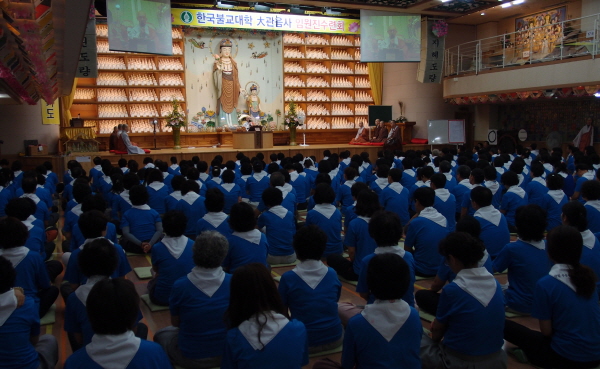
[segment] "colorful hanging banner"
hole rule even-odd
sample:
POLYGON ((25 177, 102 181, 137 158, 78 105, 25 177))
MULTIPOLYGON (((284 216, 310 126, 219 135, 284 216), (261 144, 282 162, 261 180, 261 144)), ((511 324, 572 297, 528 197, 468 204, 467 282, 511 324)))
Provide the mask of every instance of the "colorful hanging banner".
POLYGON ((432 31, 434 23, 432 20, 428 20, 424 18, 421 23, 421 57, 417 73, 417 81, 424 83, 441 83, 442 79, 443 66, 444 62, 444 55, 445 37, 443 36, 438 37, 432 31))
POLYGON ((43 100, 40 101, 41 110, 42 118, 42 124, 47 125, 56 125, 60 124, 60 118, 59 103, 57 98, 52 104, 48 104, 43 100))
POLYGON ((97 57, 96 34, 96 18, 89 20, 87 25, 82 44, 76 74, 77 78, 98 78, 97 57))
POLYGON ((236 28, 249 29, 279 31, 287 31, 327 33, 360 34, 360 21, 356 19, 333 18, 329 17, 268 13, 257 13, 233 11, 227 11, 208 9, 177 9, 173 8, 171 11, 173 25, 196 27, 236 28))

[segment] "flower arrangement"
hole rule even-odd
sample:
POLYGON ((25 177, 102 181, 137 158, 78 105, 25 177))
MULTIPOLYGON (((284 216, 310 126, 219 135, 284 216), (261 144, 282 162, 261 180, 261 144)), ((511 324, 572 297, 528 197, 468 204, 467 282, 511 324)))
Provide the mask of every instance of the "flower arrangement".
POLYGON ((283 124, 287 127, 293 127, 295 128, 303 125, 303 120, 302 122, 301 117, 298 116, 297 111, 296 112, 297 107, 296 103, 292 101, 289 105, 288 113, 285 115, 283 124))
POLYGON ((261 112, 261 121, 260 119, 261 125, 265 126, 266 125, 274 120, 271 114, 265 114, 261 112))
POLYGON ((167 122, 167 126, 174 128, 180 128, 185 126, 186 122, 184 113, 180 111, 179 101, 175 97, 172 101, 172 110, 165 118, 167 122))
POLYGON ((432 32, 436 37, 440 38, 446 36, 448 33, 448 23, 442 20, 435 21, 432 27, 432 32))
POLYGON ((408 122, 408 119, 403 115, 404 111, 404 106, 402 102, 398 100, 398 104, 400 109, 400 116, 394 120, 397 123, 403 123, 408 122))

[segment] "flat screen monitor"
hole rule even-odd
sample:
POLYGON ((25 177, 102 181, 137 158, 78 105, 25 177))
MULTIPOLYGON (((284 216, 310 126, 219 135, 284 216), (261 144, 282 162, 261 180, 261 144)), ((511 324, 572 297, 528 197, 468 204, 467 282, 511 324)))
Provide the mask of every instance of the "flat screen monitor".
POLYGON ((420 62, 421 31, 421 22, 420 15, 404 14, 376 11, 360 10, 361 38, 361 62, 420 62))

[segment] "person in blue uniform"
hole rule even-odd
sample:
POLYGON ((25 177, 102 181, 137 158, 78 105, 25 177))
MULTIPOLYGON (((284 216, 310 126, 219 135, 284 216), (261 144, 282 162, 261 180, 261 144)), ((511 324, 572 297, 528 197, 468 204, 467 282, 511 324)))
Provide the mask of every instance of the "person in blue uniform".
POLYGON ((155 163, 156 167, 161 173, 163 177, 163 183, 167 186, 168 190, 167 192, 170 193, 173 191, 171 183, 173 178, 174 178, 174 175, 169 173, 168 170, 168 165, 165 161, 159 160, 158 159, 155 163))
POLYGON ((214 230, 222 234, 227 237, 232 232, 228 222, 228 215, 223 212, 225 201, 225 195, 217 188, 212 188, 207 191, 205 202, 204 203, 207 213, 196 222, 196 234, 198 235, 203 232, 209 230, 214 230))
POLYGON ((174 209, 181 211, 185 214, 187 221, 185 235, 194 240, 197 234, 196 229, 196 224, 207 212, 204 202, 205 202, 205 198, 200 195, 200 188, 197 181, 189 179, 182 184, 181 191, 182 196, 174 209))
POLYGON ((437 173, 432 176, 430 180, 431 182, 431 187, 435 192, 435 199, 433 207, 446 218, 447 222, 448 232, 454 232, 456 225, 456 215, 455 211, 456 207, 456 200, 453 194, 449 190, 444 187, 447 182, 446 177, 443 173, 437 173))
POLYGON ((223 212, 229 214, 232 206, 237 203, 241 201, 245 193, 242 189, 236 182, 236 176, 234 171, 229 170, 225 170, 222 175, 223 183, 218 187, 220 191, 224 194, 225 200, 223 212))
POLYGON ((362 261, 365 256, 373 253, 377 246, 375 242, 368 232, 368 226, 372 216, 376 211, 380 210, 377 194, 369 189, 365 189, 358 194, 355 212, 357 217, 350 222, 345 234, 344 244, 347 246, 348 250, 349 259, 344 258, 341 254, 331 254, 327 256, 327 264, 335 270, 339 276, 351 281, 357 281, 362 265, 362 261))
MULTIPOLYGON (((574 201, 571 201, 563 206, 562 211, 562 218, 563 224, 572 226, 578 229, 583 239, 583 248, 580 260, 581 264, 585 265, 592 269, 596 275, 600 275, 600 242, 597 237, 588 229, 587 215, 587 209, 579 203, 574 201)), ((600 280, 597 280, 597 288, 600 297, 600 280)))
POLYGON ((129 192, 132 187, 140 184, 140 179, 137 174, 129 172, 131 173, 124 174, 118 183, 113 184, 113 191, 115 194, 111 207, 111 221, 120 226, 120 222, 125 212, 132 207, 131 201, 129 197, 129 192))
POLYGON ((292 319, 297 319, 305 325, 307 331, 309 353, 316 353, 330 350, 339 347, 342 343, 343 331, 338 312, 338 302, 341 292, 341 284, 334 270, 324 265, 321 259, 326 248, 327 235, 315 225, 311 225, 302 228, 294 235, 293 245, 297 256, 300 262, 294 269, 282 274, 278 289, 284 306, 290 309, 292 319))
POLYGON ((307 206, 307 200, 310 195, 310 179, 303 171, 299 172, 298 170, 302 170, 302 164, 286 164, 284 169, 289 172, 290 178, 290 184, 296 192, 297 202, 297 206, 298 210, 306 210, 307 206))
POLYGON ((250 205, 244 202, 233 205, 229 220, 229 224, 233 232, 228 238, 229 246, 228 254, 223 262, 223 267, 226 272, 233 273, 237 268, 250 263, 259 263, 267 265, 267 255, 269 247, 266 235, 262 234, 256 227, 256 220, 254 216, 254 211, 250 205))
POLYGON ((122 247, 129 252, 141 254, 150 252, 153 245, 159 241, 163 234, 162 223, 159 213, 148 205, 149 194, 145 186, 141 185, 136 185, 129 191, 132 208, 125 212, 121 221, 121 226, 124 238, 122 247))
POLYGON ((497 177, 496 175, 497 173, 493 166, 489 165, 483 169, 484 173, 484 179, 483 186, 489 189, 492 193, 493 199, 492 204, 495 208, 499 208, 501 200, 502 191, 500 189, 500 185, 496 179, 497 177))
POLYGON ((26 297, 20 302, 15 293, 17 289, 12 289, 15 285, 17 273, 11 262, 4 257, 0 256, 0 343, 0 356, 2 360, 1 366, 8 368, 37 369, 53 369, 58 361, 58 346, 56 338, 51 335, 40 335, 40 323, 37 304, 32 297, 26 297))
POLYGON ((488 253, 495 258, 503 247, 510 242, 510 234, 507 221, 503 214, 492 206, 493 196, 491 190, 485 187, 479 187, 470 193, 473 208, 476 209, 474 216, 479 222, 481 226, 481 235, 480 237, 483 242, 488 253))
POLYGON ((165 199, 165 209, 167 212, 175 209, 179 201, 182 197, 181 192, 181 188, 183 184, 187 180, 181 175, 175 175, 171 181, 171 185, 173 190, 165 199))
MULTIPOLYGON (((46 237, 45 230, 41 222, 32 215, 36 207, 32 200, 28 198, 12 198, 5 208, 6 216, 17 218, 19 220, 27 227, 28 232, 27 241, 24 246, 40 255, 46 261, 46 253, 48 252, 52 253, 54 247, 50 250, 46 250, 46 237)), ((59 271, 58 274, 53 275, 52 281, 60 273, 59 271)), ((54 263, 55 261, 49 262, 54 263)))
POLYGON ((64 367, 66 369, 94 369, 118 367, 128 369, 157 369, 167 368, 171 365, 167 356, 158 344, 141 339, 135 336, 133 330, 138 318, 140 300, 132 281, 120 278, 114 279, 104 279, 96 283, 89 293, 86 304, 88 319, 95 334, 89 344, 72 354, 66 361, 64 367), (112 347, 119 348, 112 351, 112 347))
POLYGON ((508 269, 508 286, 504 293, 506 301, 507 311, 523 314, 530 314, 532 310, 534 290, 538 280, 549 272, 551 264, 547 257, 544 233, 546 226, 546 215, 542 208, 534 204, 530 204, 517 209, 515 218, 518 237, 517 241, 505 245, 494 260, 493 267, 496 272, 502 272, 508 269))
POLYGON ((519 180, 517 174, 512 171, 507 171, 501 176, 502 185, 505 191, 502 197, 500 208, 498 209, 506 218, 510 232, 512 233, 516 233, 515 218, 516 209, 521 206, 528 205, 528 198, 526 192, 518 184, 519 180))
POLYGON ((161 241, 155 244, 152 249, 152 267, 154 272, 154 276, 148 283, 148 293, 151 301, 157 305, 168 306, 172 287, 176 280, 188 274, 194 266, 192 259, 192 251, 193 241, 186 237, 184 234, 186 227, 187 220, 182 212, 174 210, 165 214, 163 218, 163 227, 165 234, 161 241))
MULTIPOLYGON (((34 191, 31 193, 35 193, 38 198, 43 202, 50 211, 53 205, 52 194, 48 190, 43 187, 42 180, 45 184, 45 179, 42 174, 37 172, 29 171, 23 174, 23 179, 27 178, 31 178, 35 180, 36 185, 34 191)), ((15 194, 16 197, 21 197, 24 193, 23 187, 23 182, 21 182, 21 188, 16 189, 15 194)))
POLYGON ((229 308, 226 315, 230 328, 226 335, 225 350, 221 364, 221 369, 247 369, 256 368, 271 369, 284 367, 291 369, 299 369, 308 364, 307 332, 303 323, 295 319, 289 319, 270 272, 265 266, 258 263, 252 263, 241 267, 234 273, 231 279, 231 291, 229 308))
POLYGON ((401 180, 401 184, 406 188, 410 188, 417 182, 416 173, 413 167, 413 161, 410 157, 405 157, 402 161, 403 171, 402 169, 403 174, 401 180))
POLYGON ((169 357, 171 364, 186 368, 212 368, 220 365, 224 349, 227 327, 223 317, 229 305, 231 275, 224 272, 221 265, 227 253, 228 247, 227 239, 219 233, 214 231, 207 231, 198 236, 193 246, 193 259, 194 267, 190 272, 177 280, 173 286, 169 301, 172 326, 161 329, 154 336, 154 341, 161 345, 169 357))
POLYGON ((325 183, 321 183, 316 186, 313 198, 315 203, 314 207, 307 213, 305 225, 316 225, 327 234, 327 242, 326 247, 323 253, 324 258, 331 254, 342 254, 343 250, 343 245, 341 236, 342 228, 342 216, 340 211, 332 204, 335 200, 335 194, 331 186, 325 183))
POLYGON ((93 166, 89 171, 90 178, 92 182, 91 187, 92 185, 92 189, 96 192, 100 192, 100 179, 103 175, 102 168, 102 158, 101 158, 97 156, 93 159, 94 168, 93 166))
POLYGON ((587 215, 588 228, 593 234, 600 232, 600 181, 595 180, 593 181, 586 181, 582 186, 581 190, 582 196, 586 202, 584 205, 586 209, 587 215))
POLYGON ((534 162, 531 166, 530 174, 532 179, 525 187, 528 198, 530 204, 534 204, 542 206, 544 202, 544 196, 549 190, 543 177, 545 173, 544 168, 542 164, 538 162, 534 162))
POLYGON ((342 208, 349 207, 352 203, 351 188, 354 183, 357 183, 354 179, 357 175, 356 169, 352 167, 347 167, 344 171, 344 176, 345 180, 343 184, 339 188, 336 193, 336 204, 339 203, 342 208))
MULTIPOLYGON (((282 201, 281 206, 282 206, 293 214, 296 214, 296 209, 297 199, 294 193, 293 187, 286 182, 286 175, 289 179, 289 175, 286 171, 282 170, 283 171, 272 172, 269 183, 271 188, 278 189, 282 194, 282 201)), ((262 200, 262 193, 261 198, 257 208, 258 211, 261 212, 265 211, 267 207, 262 200)))
MULTIPOLYGON (((440 292, 445 285, 452 282, 457 275, 452 271, 445 261, 441 261, 439 268, 429 290, 418 290, 415 295, 415 300, 418 305, 419 309, 436 316, 440 296, 440 292)), ((469 234, 477 240, 481 242, 479 238, 481 233, 481 227, 478 221, 473 217, 467 215, 459 220, 456 225, 456 232, 465 232, 469 234)), ((484 251, 484 256, 479 261, 477 267, 485 267, 488 272, 493 273, 493 267, 491 258, 487 251, 484 251)))
POLYGON ((567 195, 563 192, 564 179, 559 173, 551 173, 546 176, 546 184, 549 191, 543 196, 541 208, 546 211, 547 217, 547 226, 546 230, 549 231, 555 227, 562 224, 562 207, 569 201, 567 195))
POLYGON ((438 242, 447 235, 448 231, 446 218, 433 207, 435 199, 435 191, 428 187, 421 187, 414 192, 414 197, 417 214, 410 222, 407 226, 405 243, 404 244, 405 250, 412 253, 415 261, 415 274, 421 276, 435 276, 441 259, 437 249, 438 242))
POLYGON ((447 236, 439 245, 439 251, 457 277, 442 289, 436 316, 431 326, 431 337, 424 335, 421 345, 421 360, 424 368, 460 368, 473 366, 476 361, 477 367, 489 369, 504 369, 508 366, 506 354, 502 347, 505 316, 503 295, 501 287, 492 274, 487 271, 485 267, 477 267, 484 254, 484 249, 481 243, 470 235, 463 232, 455 232, 447 236))
POLYGON ((344 230, 347 230, 350 222, 357 217, 355 210, 358 194, 364 190, 368 190, 370 188, 363 182, 357 182, 351 187, 351 192, 354 202, 353 204, 348 207, 340 209, 344 219, 344 230))
POLYGON ((530 329, 510 320, 506 320, 504 331, 505 340, 517 346, 526 356, 529 363, 538 367, 566 369, 593 368, 600 365, 600 307, 595 284, 597 277, 593 271, 580 263, 583 247, 583 238, 576 228, 563 225, 554 228, 547 236, 547 249, 549 258, 555 263, 548 274, 538 281, 535 290, 532 314, 539 322, 539 330, 530 329))
POLYGON ((456 178, 452 175, 452 165, 449 161, 445 160, 444 160, 440 162, 439 169, 439 173, 443 174, 446 178, 446 183, 444 188, 450 191, 454 188, 457 184, 456 178))
POLYGON ((173 157, 170 157, 170 161, 171 165, 169 167, 168 172, 174 176, 180 175, 181 174, 180 169, 177 158, 175 156, 171 156, 173 157))
POLYGON ((77 223, 77 221, 82 212, 81 208, 82 204, 86 197, 92 195, 92 190, 88 183, 77 183, 73 189, 73 194, 74 198, 77 203, 75 206, 68 211, 65 212, 65 216, 63 224, 62 235, 66 238, 63 242, 63 252, 70 251, 70 242, 72 235, 73 228, 77 223))
POLYGON ((595 176, 593 170, 590 170, 589 164, 582 163, 578 163, 576 167, 576 179, 574 191, 572 197, 571 195, 571 200, 577 200, 583 203, 585 202, 582 196, 581 192, 581 188, 584 183, 589 180, 594 180, 595 176))
POLYGON ((165 199, 170 193, 168 186, 164 182, 163 173, 158 169, 151 169, 147 172, 146 179, 148 196, 148 200, 147 205, 161 215, 166 212, 165 203, 165 199))
POLYGON ((379 163, 376 168, 377 169, 375 178, 374 178, 369 187, 379 195, 389 184, 388 178, 390 169, 387 164, 379 163))
POLYGON ((10 261, 16 272, 16 285, 23 288, 24 295, 34 300, 38 313, 38 317, 43 317, 48 311, 58 296, 58 288, 52 285, 44 262, 39 252, 30 250, 24 246, 27 239, 28 231, 25 225, 21 221, 16 218, 10 217, 0 218, 0 232, 3 236, 0 239, 0 247, 3 257, 10 261))
POLYGON ((53 172, 53 166, 51 162, 49 161, 45 161, 42 165, 46 168, 46 172, 44 173, 46 177, 47 183, 50 182, 51 186, 55 190, 50 193, 55 196, 57 186, 59 182, 57 174, 53 172))
POLYGON ((270 265, 279 264, 289 264, 296 261, 296 255, 292 244, 294 235, 296 231, 295 221, 293 213, 284 207, 282 205, 283 198, 282 193, 279 189, 270 187, 265 190, 262 195, 262 203, 266 206, 266 210, 262 212, 257 221, 257 227, 266 235, 268 243, 268 250, 267 261, 270 265))
POLYGON ((36 194, 36 190, 37 182, 35 178, 31 177, 26 177, 22 179, 21 187, 24 193, 19 197, 26 197, 32 199, 36 204, 36 211, 34 215, 36 219, 38 219, 42 221, 46 227, 52 225, 50 222, 51 218, 50 212, 45 202, 40 199, 36 194))
POLYGON ((379 200, 381 205, 385 210, 395 212, 398 216, 403 224, 407 224, 410 219, 409 210, 409 190, 402 185, 403 172, 399 169, 395 168, 388 171, 388 186, 381 191, 379 195, 379 200))
POLYGON ((461 210, 463 202, 464 197, 469 195, 469 193, 472 188, 469 178, 471 173, 471 168, 465 165, 461 165, 457 168, 456 177, 457 184, 450 192, 455 196, 456 202, 456 209, 457 219, 460 218, 461 210))
MULTIPOLYGON (((479 168, 476 168, 471 171, 469 178, 469 182, 471 186, 471 192, 472 189, 483 185, 485 178, 483 170, 479 168)), ((461 218, 467 215, 472 216, 475 212, 471 204, 470 195, 470 191, 465 193, 462 200, 461 209, 461 218)))
POLYGON ((269 187, 270 182, 269 178, 263 170, 263 165, 258 161, 253 164, 253 173, 246 181, 246 190, 249 196, 249 201, 252 206, 257 207, 261 199, 262 193, 265 189, 269 187))

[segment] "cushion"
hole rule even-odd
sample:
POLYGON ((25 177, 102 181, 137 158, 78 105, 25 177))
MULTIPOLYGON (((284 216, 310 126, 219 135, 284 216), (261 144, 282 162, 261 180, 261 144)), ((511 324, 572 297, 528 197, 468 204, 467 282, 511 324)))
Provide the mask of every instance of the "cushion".
MULTIPOLYGON (((113 150, 109 152, 119 155, 128 155, 128 152, 126 151, 113 150)), ((146 154, 147 154, 151 152, 151 150, 147 149, 143 149, 146 154)))
POLYGON ((368 142, 366 143, 348 143, 351 145, 371 146, 382 146, 385 144, 382 142, 368 142))
POLYGON ((428 140, 426 139, 418 138, 414 138, 409 141, 413 144, 427 144, 428 142, 428 140))

